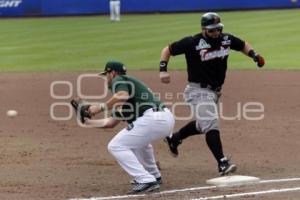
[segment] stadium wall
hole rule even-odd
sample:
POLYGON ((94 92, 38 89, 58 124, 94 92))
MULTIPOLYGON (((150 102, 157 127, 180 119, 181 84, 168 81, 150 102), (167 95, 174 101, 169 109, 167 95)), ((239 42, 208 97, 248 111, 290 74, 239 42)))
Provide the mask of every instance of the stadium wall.
MULTIPOLYGON (((123 13, 142 13, 165 12, 183 12, 205 10, 224 10, 247 9, 259 9, 282 8, 289 8, 300 7, 300 2, 297 0, 253 0, 249 1, 233 0, 212 0, 208 1, 192 0, 121 0, 121 9, 123 13)), ((109 0, 0 0, 0 16, 46 16, 69 15, 78 15, 101 14, 107 14, 109 11, 109 0)))

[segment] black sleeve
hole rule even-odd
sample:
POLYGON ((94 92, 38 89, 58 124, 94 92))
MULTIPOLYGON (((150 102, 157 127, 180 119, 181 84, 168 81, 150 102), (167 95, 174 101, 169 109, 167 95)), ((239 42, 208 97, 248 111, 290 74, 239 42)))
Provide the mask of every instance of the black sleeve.
POLYGON ((236 37, 232 35, 229 35, 229 36, 231 40, 231 44, 230 48, 234 50, 239 51, 243 50, 245 46, 245 41, 241 40, 241 39, 236 37))
POLYGON ((193 37, 189 36, 190 37, 186 37, 169 45, 169 48, 171 55, 175 56, 178 55, 183 54, 190 51, 193 45, 192 46, 193 42, 193 37))

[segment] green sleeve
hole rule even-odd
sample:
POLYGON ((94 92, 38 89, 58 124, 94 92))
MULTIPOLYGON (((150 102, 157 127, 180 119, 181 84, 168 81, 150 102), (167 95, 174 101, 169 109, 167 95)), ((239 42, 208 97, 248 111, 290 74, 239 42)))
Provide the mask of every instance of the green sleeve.
POLYGON ((120 91, 127 91, 129 94, 129 87, 128 80, 126 80, 120 76, 115 77, 112 81, 112 90, 113 94, 114 94, 120 91))

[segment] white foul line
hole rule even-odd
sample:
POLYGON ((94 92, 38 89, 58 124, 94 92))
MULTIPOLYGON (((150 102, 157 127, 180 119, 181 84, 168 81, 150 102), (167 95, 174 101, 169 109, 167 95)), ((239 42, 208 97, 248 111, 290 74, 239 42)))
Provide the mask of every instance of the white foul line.
MULTIPOLYGON (((137 195, 129 195, 115 196, 101 197, 81 198, 74 198, 69 200, 101 200, 120 199, 124 199, 136 197, 143 197, 147 195, 145 194, 139 194, 137 195)), ((152 193, 155 194, 169 194, 179 192, 193 191, 202 190, 207 190, 217 188, 217 186, 204 186, 202 187, 186 188, 182 189, 172 190, 163 191, 158 193, 152 193)), ((300 181, 300 178, 286 178, 284 179, 275 179, 265 180, 261 180, 258 184, 274 183, 287 182, 300 181)), ((285 188, 284 191, 280 191, 283 189, 274 189, 278 192, 272 192, 273 190, 268 190, 271 191, 271 192, 263 193, 264 194, 273 193, 284 192, 295 191, 300 190, 300 187, 299 189, 295 188, 285 188)), ((261 192, 266 192, 264 191, 259 191, 255 193, 259 194, 261 192)), ((240 194, 239 195, 243 194, 248 194, 246 193, 238 193, 240 194)), ((205 198, 203 199, 210 198, 212 197, 203 197, 205 198)), ((223 187, 230 187, 228 186, 220 186, 223 187)), ((238 195, 239 194, 232 194, 233 195, 238 195)), ((223 194, 222 199, 224 196, 223 194)), ((218 197, 219 199, 219 196, 215 196, 218 197)))
POLYGON ((291 192, 300 191, 300 187, 295 187, 297 188, 289 188, 275 189, 260 191, 255 192, 241 193, 232 194, 224 195, 215 196, 207 197, 202 197, 195 199, 190 199, 193 200, 206 200, 221 199, 225 199, 239 197, 245 197, 261 195, 265 194, 276 193, 291 192))
POLYGON ((285 182, 300 181, 300 178, 288 178, 284 179, 276 179, 266 180, 262 180, 258 183, 263 183, 261 184, 266 183, 274 183, 285 182))
MULTIPOLYGON (((75 198, 69 200, 101 200, 118 199, 123 199, 135 197, 142 197, 147 195, 145 194, 141 194, 137 195, 130 195, 116 196, 104 197, 100 197, 84 198, 75 198)), ((204 187, 187 188, 183 189, 171 190, 164 191, 157 193, 152 193, 155 194, 167 194, 179 192, 192 191, 198 190, 202 190, 213 189, 217 187, 215 186, 202 186, 204 187)))

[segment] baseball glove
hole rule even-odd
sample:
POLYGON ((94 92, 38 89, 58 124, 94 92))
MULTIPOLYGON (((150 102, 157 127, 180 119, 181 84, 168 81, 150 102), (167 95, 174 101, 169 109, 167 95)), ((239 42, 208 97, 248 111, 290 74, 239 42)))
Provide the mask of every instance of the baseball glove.
POLYGON ((91 114, 89 112, 89 108, 91 105, 87 102, 85 100, 79 99, 72 99, 70 103, 71 103, 72 106, 75 110, 77 116, 81 122, 81 123, 85 123, 85 118, 87 118, 91 119, 91 114))

